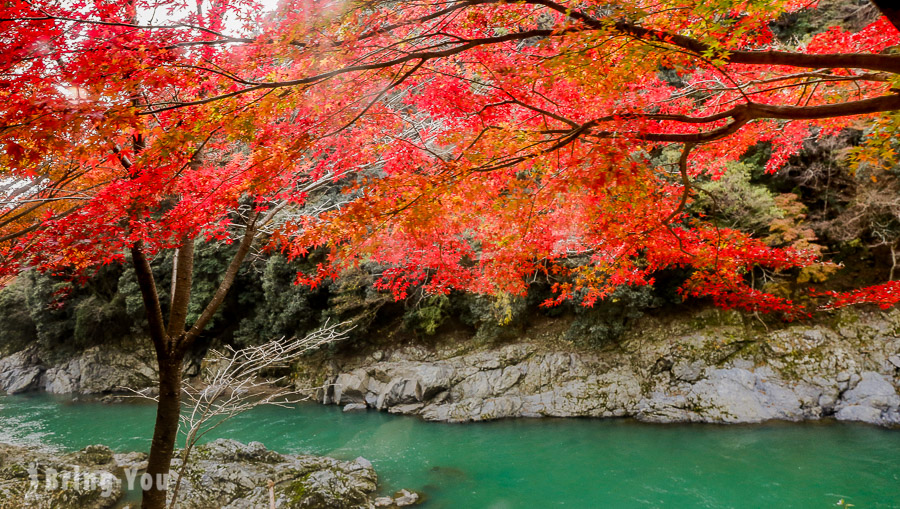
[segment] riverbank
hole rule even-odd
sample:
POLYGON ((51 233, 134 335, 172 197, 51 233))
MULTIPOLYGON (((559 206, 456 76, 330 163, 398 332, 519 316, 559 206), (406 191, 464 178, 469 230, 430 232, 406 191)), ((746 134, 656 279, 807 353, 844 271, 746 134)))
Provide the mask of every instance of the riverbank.
POLYGON ((296 386, 322 386, 312 394, 319 403, 343 405, 347 410, 372 408, 393 413, 416 415, 431 421, 464 422, 516 417, 628 417, 651 422, 755 423, 770 420, 803 421, 830 417, 891 427, 900 426, 900 311, 843 310, 821 322, 767 325, 752 316, 712 309, 684 317, 644 318, 618 341, 595 349, 577 348, 560 340, 563 325, 550 322, 532 328, 512 343, 480 345, 465 341, 440 340, 430 345, 410 344, 338 356, 323 356, 300 367, 296 386))
MULTIPOLYGON (((569 323, 563 320, 540 320, 509 341, 479 342, 459 331, 416 340, 383 337, 359 348, 356 344, 312 355, 294 369, 294 384, 320 403, 340 405, 348 410, 370 409, 418 416, 431 421, 462 422, 518 417, 628 417, 651 422, 755 423, 770 420, 815 420, 827 417, 893 427, 900 425, 900 311, 843 310, 810 322, 788 324, 764 323, 756 316, 708 308, 674 317, 642 317, 619 340, 588 348, 563 340, 569 323)), ((152 352, 144 344, 124 344, 86 350, 70 357, 47 360, 49 354, 33 348, 0 359, 0 390, 12 393, 38 391, 54 393, 108 395, 127 388, 154 388, 152 352)))

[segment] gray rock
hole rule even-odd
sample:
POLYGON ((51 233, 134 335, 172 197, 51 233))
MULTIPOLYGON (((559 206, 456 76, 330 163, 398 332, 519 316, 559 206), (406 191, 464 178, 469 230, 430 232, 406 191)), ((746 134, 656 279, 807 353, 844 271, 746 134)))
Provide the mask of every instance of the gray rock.
POLYGON ((456 422, 488 420, 511 417, 572 416, 606 417, 629 416, 653 422, 758 422, 772 419, 791 420, 815 419, 835 414, 842 419, 860 419, 885 425, 895 425, 897 412, 893 357, 900 348, 900 339, 891 332, 900 329, 900 312, 858 314, 848 311, 835 331, 824 325, 788 325, 773 331, 749 328, 733 313, 705 311, 691 317, 668 321, 645 318, 641 325, 611 349, 559 351, 559 344, 525 337, 518 342, 497 347, 486 346, 462 351, 457 343, 436 346, 432 349, 405 347, 383 352, 382 360, 374 363, 372 355, 342 359, 340 370, 324 376, 334 376, 352 391, 354 401, 394 413, 418 415, 428 420, 456 422), (876 408, 877 419, 874 412, 853 407, 876 408))
POLYGON ((656 392, 644 400, 641 414, 637 417, 647 420, 669 420, 680 415, 682 420, 712 422, 759 422, 772 419, 798 420, 803 417, 800 401, 795 393, 783 387, 764 381, 755 373, 739 368, 712 370, 707 378, 691 385, 683 397, 673 397, 667 392, 656 392), (665 411, 657 416, 653 410, 661 407, 665 411))
POLYGON ((113 454, 113 460, 117 467, 122 469, 145 470, 147 467, 148 454, 141 452, 131 452, 127 453, 113 454))
POLYGON ((409 490, 401 489, 395 496, 393 502, 395 506, 400 507, 410 506, 416 504, 419 499, 419 495, 416 493, 408 491, 409 490))
MULTIPOLYGON (((369 461, 362 458, 347 462, 325 457, 298 455, 284 455, 270 451, 257 442, 244 444, 231 440, 220 439, 197 447, 181 482, 178 504, 179 508, 198 509, 211 507, 237 509, 267 507, 269 498, 268 481, 273 481, 277 508, 344 509, 369 508, 372 504, 371 496, 376 489, 377 477, 369 461)), ((173 463, 173 472, 179 472, 181 458, 177 455, 173 463)), ((177 473, 169 481, 170 495, 178 478, 177 473)))
POLYGON ((0 360, 0 389, 8 393, 13 394, 37 389, 43 369, 40 361, 36 356, 33 349, 17 352, 0 360))
POLYGON ((875 424, 881 424, 883 414, 881 410, 872 407, 855 405, 841 407, 835 414, 835 419, 846 421, 857 421, 875 424))
POLYGON ((880 425, 900 425, 900 396, 891 382, 883 375, 877 372, 867 371, 858 375, 859 381, 852 389, 848 390, 841 395, 841 401, 837 404, 835 417, 840 420, 860 421, 880 425))
POLYGON ((37 367, 20 370, 9 373, 10 377, 9 383, 6 387, 6 391, 10 394, 26 392, 34 390, 39 387, 39 382, 42 371, 37 367))
POLYGON ((114 473, 115 467, 110 450, 103 446, 90 446, 76 453, 65 455, 59 455, 29 447, 22 447, 0 444, 0 491, 0 507, 24 507, 40 509, 103 509, 115 507, 122 494, 121 482, 114 473))
POLYGON ((393 379, 386 384, 376 403, 376 407, 380 409, 382 408, 408 404, 422 401, 423 397, 423 392, 420 384, 417 379, 393 379))
POLYGON ((361 403, 365 402, 365 395, 368 382, 368 376, 365 371, 359 370, 351 373, 341 374, 334 380, 334 404, 361 403))
POLYGON ((698 361, 688 362, 683 360, 674 364, 671 370, 673 376, 677 379, 682 381, 691 382, 698 380, 702 376, 705 367, 703 363, 698 361))
POLYGON ((81 352, 75 357, 53 365, 48 365, 40 359, 50 357, 50 352, 40 352, 35 348, 23 350, 0 360, 0 389, 8 393, 16 393, 37 390, 60 394, 76 393, 97 394, 121 391, 125 388, 140 389, 156 385, 155 357, 148 345, 110 345, 92 347, 81 352))
POLYGON ((818 401, 818 405, 823 409, 823 413, 827 415, 834 412, 834 407, 836 403, 836 398, 829 394, 822 394, 818 401))
POLYGON ((900 355, 893 355, 889 357, 888 356, 888 361, 896 368, 900 369, 900 355))
POLYGON ((900 396, 898 396, 896 390, 886 377, 881 374, 875 372, 867 371, 859 375, 860 381, 856 384, 854 388, 843 394, 842 398, 846 404, 860 404, 864 402, 872 406, 883 407, 890 407, 900 405, 900 396))
POLYGON ((353 464, 354 463, 358 465, 360 469, 373 469, 373 466, 371 462, 365 458, 360 456, 355 459, 354 458, 353 464))
MULTIPOLYGON (((43 383, 43 390, 50 393, 59 394, 64 394, 77 392, 80 375, 71 372, 66 369, 58 367, 48 369, 44 374, 43 383)), ((77 368, 77 363, 73 367, 77 368)))
POLYGON ((369 407, 364 403, 352 403, 344 406, 343 412, 364 411, 369 407))
POLYGON ((119 349, 99 346, 87 350, 77 359, 78 365, 75 370, 78 374, 79 392, 90 394, 121 391, 123 386, 138 389, 150 386, 155 386, 158 378, 155 366, 155 358, 152 354, 148 356, 146 350, 137 350, 125 351, 119 349))
POLYGON ((429 399, 433 397, 437 394, 450 388, 454 374, 453 367, 442 363, 431 365, 425 364, 417 366, 411 375, 411 378, 415 378, 420 386, 422 399, 429 399))
POLYGON ((424 403, 413 403, 409 404, 405 404, 392 406, 388 408, 389 413, 409 414, 417 413, 416 412, 424 407, 424 403))

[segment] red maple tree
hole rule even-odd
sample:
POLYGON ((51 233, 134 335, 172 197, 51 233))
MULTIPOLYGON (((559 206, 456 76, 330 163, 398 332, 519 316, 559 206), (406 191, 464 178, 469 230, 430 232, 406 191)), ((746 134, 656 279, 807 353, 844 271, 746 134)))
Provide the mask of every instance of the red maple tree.
MULTIPOLYGON (((298 280, 312 285, 364 259, 387 266, 377 285, 402 299, 412 284, 440 294, 451 290, 522 294, 536 276, 555 281, 556 302, 577 297, 590 306, 618 286, 651 284, 657 270, 689 266, 693 272, 682 288, 684 296, 708 296, 724 307, 796 313, 796 303, 752 288, 745 276, 758 265, 782 271, 820 263, 811 252, 771 248, 761 240, 684 213, 698 176, 718 176, 726 165, 762 142, 773 146, 767 169, 774 172, 810 137, 828 136, 862 121, 871 121, 873 140, 894 132, 900 107, 897 11, 882 5, 883 16, 855 34, 834 27, 799 44, 775 39, 770 25, 786 12, 810 7, 808 1, 677 0, 638 2, 461 0, 457 2, 283 1, 273 13, 250 1, 10 1, 0 6, 0 90, 3 205, 0 209, 0 270, 8 277, 30 268, 80 275, 101 264, 127 262, 136 268, 160 369, 160 403, 147 473, 167 473, 177 432, 182 360, 223 300, 261 229, 278 224, 266 241, 299 257, 316 245, 329 248, 328 263, 298 280), (211 302, 188 324, 194 240, 200 238, 233 241, 239 246, 211 302), (330 183, 346 187, 349 203, 337 210, 280 222, 281 215, 302 205, 310 191, 330 183), (175 274, 165 306, 147 261, 165 250, 176 250, 175 274)), ((844 294, 830 294, 826 307, 869 301, 888 307, 900 300, 896 282, 844 294)), ((144 495, 144 508, 164 507, 165 491, 156 486, 144 495)))

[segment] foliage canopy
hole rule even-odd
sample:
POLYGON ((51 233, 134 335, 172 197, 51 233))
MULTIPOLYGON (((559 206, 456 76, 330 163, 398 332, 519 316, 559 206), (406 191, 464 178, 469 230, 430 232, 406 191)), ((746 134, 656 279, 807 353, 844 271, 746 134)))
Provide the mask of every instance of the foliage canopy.
MULTIPOLYGON (((894 164, 899 54, 900 32, 883 16, 856 33, 834 28, 799 42, 778 40, 771 29, 783 15, 809 6, 807 0, 603 2, 465 0, 457 2, 282 1, 274 13, 246 0, 199 3, 144 1, 6 2, 0 15, 3 125, 0 129, 5 196, 0 223, 4 274, 13 275, 28 267, 80 274, 99 265, 121 261, 136 248, 150 257, 199 237, 229 239, 238 224, 251 239, 265 232, 268 245, 298 258, 317 245, 330 249, 328 260, 298 280, 313 286, 364 260, 385 266, 376 285, 402 299, 414 284, 438 294, 453 290, 520 295, 537 277, 555 284, 553 303, 576 297, 589 306, 622 285, 647 285, 662 268, 691 267, 692 273, 681 289, 686 296, 710 296, 724 307, 793 312, 793 302, 752 287, 745 276, 757 265, 781 271, 819 263, 814 253, 790 247, 772 247, 750 234, 686 214, 698 178, 718 179, 728 166, 761 142, 772 145, 766 171, 775 171, 811 137, 820 139, 871 121, 870 146, 855 155, 859 164, 894 164), (321 207, 308 207, 309 199, 327 187, 344 190, 321 207)), ((836 294, 828 305, 863 300, 889 305, 899 299, 893 283, 851 297, 836 294)))

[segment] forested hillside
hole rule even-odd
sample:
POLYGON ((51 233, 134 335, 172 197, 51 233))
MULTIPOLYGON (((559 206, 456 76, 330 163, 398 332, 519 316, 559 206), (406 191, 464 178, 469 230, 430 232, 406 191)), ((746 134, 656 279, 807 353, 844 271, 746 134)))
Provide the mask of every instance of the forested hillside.
MULTIPOLYGON (((550 280, 532 282, 527 297, 474 295, 455 292, 445 295, 430 295, 417 288, 401 301, 372 285, 384 268, 367 263, 315 288, 296 282, 298 273, 310 273, 324 258, 325 252, 314 252, 303 260, 290 261, 278 251, 259 251, 241 269, 233 290, 205 336, 204 348, 211 343, 239 345, 255 344, 279 337, 301 336, 328 320, 351 320, 356 327, 351 334, 354 341, 364 341, 369 334, 384 329, 402 329, 408 338, 430 336, 441 329, 466 331, 483 340, 515 335, 536 315, 572 321, 566 339, 587 346, 618 338, 626 325, 646 312, 676 313, 682 308, 708 305, 703 299, 685 300, 675 291, 689 275, 689 269, 657 272, 654 286, 625 287, 589 308, 574 300, 551 306, 541 305, 553 297, 550 280)), ((900 278, 900 167, 882 167, 853 160, 867 127, 861 124, 858 129, 847 129, 834 138, 806 142, 799 154, 790 158, 782 170, 773 174, 763 170, 771 153, 771 143, 760 144, 735 163, 731 163, 722 178, 700 182, 698 199, 688 207, 691 216, 712 218, 715 224, 744 231, 774 247, 813 249, 832 265, 810 269, 776 272, 758 269, 747 277, 755 288, 803 301, 809 287, 825 290, 844 290, 900 278)), ((77 349, 127 337, 141 338, 146 335, 146 320, 133 268, 109 264, 84 281, 36 271, 26 273, 0 292, 0 345, 6 354, 36 343, 50 348, 77 349)), ((196 315, 212 293, 236 246, 213 240, 198 242, 192 314, 196 315)), ((801 37, 812 29, 807 18, 785 21, 782 37, 801 37)), ((172 254, 153 259, 154 276, 161 282, 172 279, 172 254)), ((853 23, 862 14, 876 14, 863 5, 846 19, 853 23)), ((659 153, 662 160, 671 154, 659 153)))

